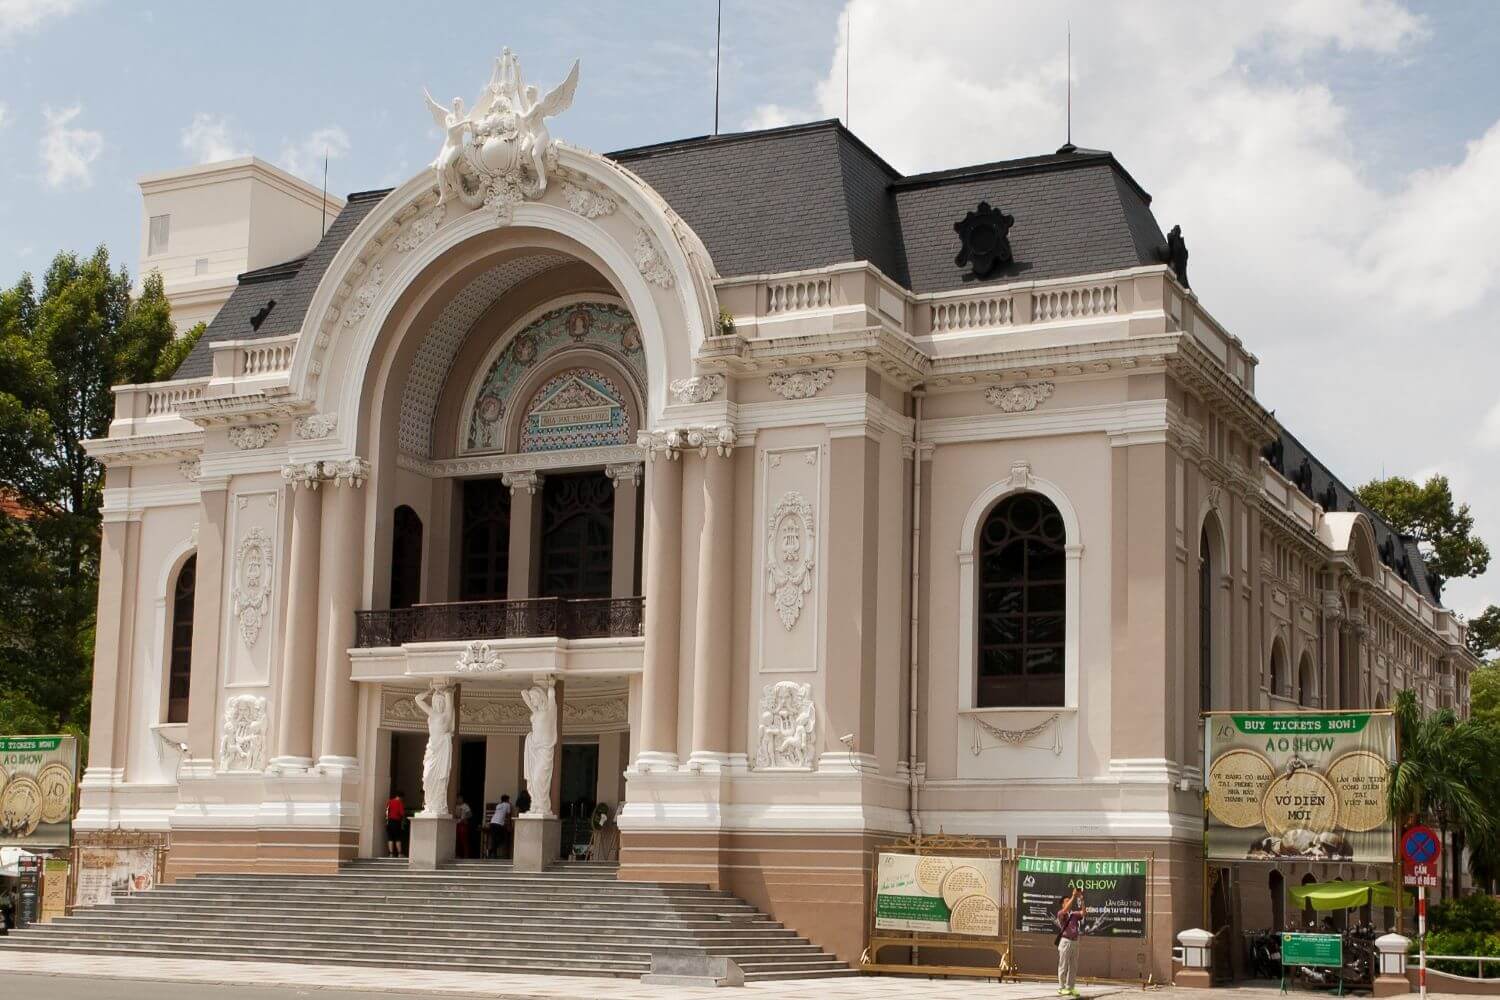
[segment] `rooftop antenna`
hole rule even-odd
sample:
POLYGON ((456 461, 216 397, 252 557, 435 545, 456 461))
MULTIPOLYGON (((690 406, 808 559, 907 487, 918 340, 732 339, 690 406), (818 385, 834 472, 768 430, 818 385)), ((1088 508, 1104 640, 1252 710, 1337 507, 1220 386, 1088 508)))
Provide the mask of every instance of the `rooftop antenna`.
POLYGON ((1067 90, 1066 113, 1066 144, 1072 147, 1071 136, 1071 23, 1069 18, 1066 23, 1067 27, 1067 90))
POLYGON ((716 20, 715 82, 714 101, 714 124, 713 135, 719 134, 720 106, 720 71, 722 15, 722 0, 718 0, 716 20))
POLYGON ((322 207, 322 235, 326 235, 327 184, 328 168, 328 155, 325 149, 325 160, 323 176, 322 207))

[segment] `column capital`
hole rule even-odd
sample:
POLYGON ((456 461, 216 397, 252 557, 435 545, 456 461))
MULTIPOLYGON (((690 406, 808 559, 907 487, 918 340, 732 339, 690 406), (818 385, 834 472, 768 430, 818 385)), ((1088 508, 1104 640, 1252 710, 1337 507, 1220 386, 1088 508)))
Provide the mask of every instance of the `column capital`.
POLYGON ((629 462, 605 465, 605 474, 613 483, 617 490, 621 484, 633 486, 638 486, 642 478, 643 470, 641 463, 637 462, 629 462))
POLYGON ((339 486, 350 486, 357 489, 362 487, 368 477, 370 466, 368 461, 357 457, 339 460, 318 460, 288 463, 281 468, 281 477, 294 488, 302 486, 315 490, 324 482, 339 486))
POLYGON ((502 473, 502 482, 514 495, 518 492, 523 491, 529 495, 534 495, 540 490, 543 479, 542 473, 534 470, 520 470, 502 473))
POLYGON ((677 459, 684 450, 696 450, 705 458, 711 449, 722 457, 729 457, 736 443, 737 437, 735 429, 730 423, 681 425, 638 432, 637 445, 646 450, 649 459, 653 461, 660 455, 670 460, 677 459))

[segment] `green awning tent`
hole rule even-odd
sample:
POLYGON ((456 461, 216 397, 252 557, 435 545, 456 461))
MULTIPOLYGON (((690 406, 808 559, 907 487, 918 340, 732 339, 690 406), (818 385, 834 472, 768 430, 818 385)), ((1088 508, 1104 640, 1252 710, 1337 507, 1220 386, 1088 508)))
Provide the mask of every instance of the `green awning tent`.
POLYGON ((1362 906, 1368 903, 1382 907, 1398 906, 1394 890, 1389 884, 1377 881, 1334 881, 1325 883, 1317 883, 1288 888, 1288 895, 1298 907, 1310 905, 1317 911, 1343 910, 1362 906))

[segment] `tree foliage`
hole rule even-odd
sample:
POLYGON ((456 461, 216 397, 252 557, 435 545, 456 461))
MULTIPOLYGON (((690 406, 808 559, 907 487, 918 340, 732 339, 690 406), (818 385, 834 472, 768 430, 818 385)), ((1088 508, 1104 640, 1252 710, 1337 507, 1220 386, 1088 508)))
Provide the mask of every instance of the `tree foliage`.
POLYGON ((0 731, 86 728, 97 587, 102 468, 86 454, 81 442, 106 435, 113 412, 112 385, 152 381, 175 335, 159 275, 147 277, 138 296, 132 298, 126 270, 112 270, 107 251, 101 247, 90 256, 59 253, 38 285, 29 274, 0 293, 0 535, 0 578, 6 583, 6 599, 0 606, 0 731))
POLYGON ((1500 731, 1500 665, 1493 664, 1474 671, 1470 676, 1470 714, 1472 719, 1491 726, 1500 731))
POLYGON ((1496 654, 1500 654, 1500 606, 1489 605, 1486 609, 1468 622, 1467 644, 1469 649, 1477 658, 1484 659, 1496 654))
POLYGON ((1414 537, 1421 548, 1428 567, 1444 580, 1481 575, 1488 566, 1490 555, 1488 547, 1474 532, 1474 522, 1468 504, 1455 504, 1447 476, 1435 475, 1422 485, 1401 476, 1373 480, 1359 487, 1357 492, 1361 501, 1381 514, 1397 531, 1414 537))

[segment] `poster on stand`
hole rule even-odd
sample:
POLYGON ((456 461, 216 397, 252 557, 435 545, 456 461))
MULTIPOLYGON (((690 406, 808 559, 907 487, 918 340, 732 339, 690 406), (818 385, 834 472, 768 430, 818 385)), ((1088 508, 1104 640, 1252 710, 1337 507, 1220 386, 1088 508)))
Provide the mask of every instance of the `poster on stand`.
POLYGON ((30 850, 70 847, 75 787, 77 740, 71 736, 0 736, 0 846, 14 846, 30 850))
POLYGON ((1282 713, 1212 713, 1207 716, 1205 857, 1211 860, 1318 861, 1323 862, 1392 863, 1394 831, 1386 800, 1390 771, 1397 759, 1394 717, 1388 712, 1314 712, 1282 713))
POLYGON ((1084 934, 1098 937, 1144 937, 1146 924, 1147 861, 1130 859, 1069 859, 1022 857, 1017 860, 1015 929, 1024 933, 1056 934, 1055 916, 1075 888, 1083 890, 1086 910, 1084 934))
POLYGON ((126 848, 104 847, 81 847, 79 853, 78 881, 75 902, 76 907, 111 905, 115 899, 151 889, 155 883, 157 848, 149 846, 126 848))
POLYGON ((936 856, 899 853, 879 853, 875 922, 876 930, 912 931, 994 938, 1000 936, 1002 861, 997 858, 936 856))

